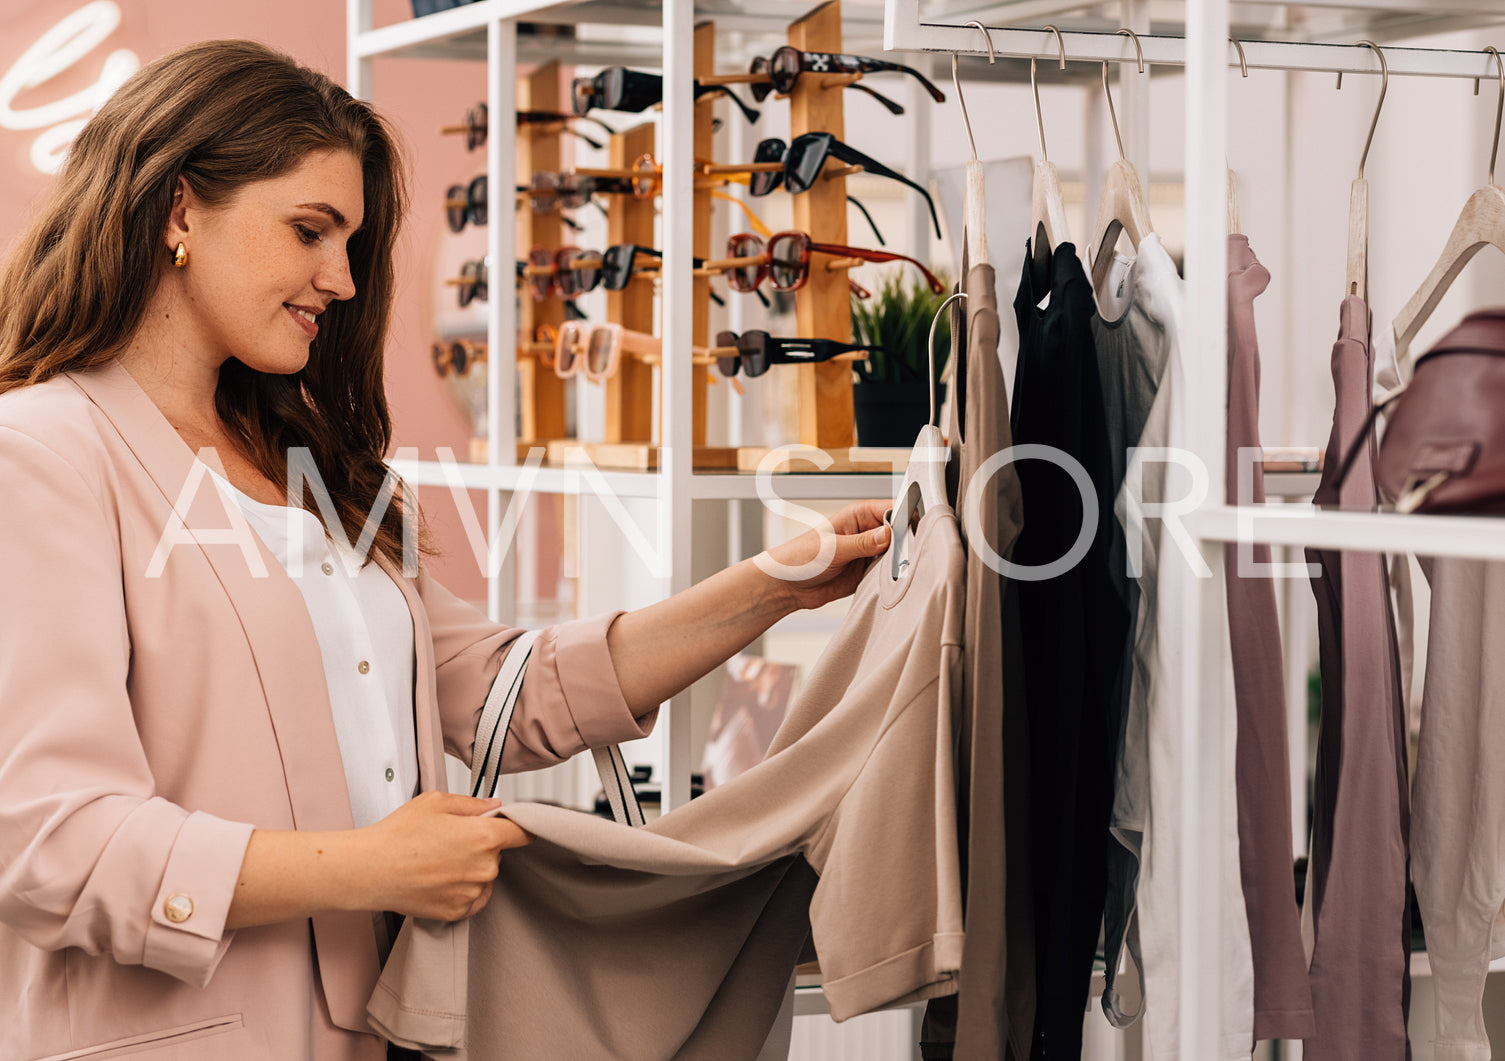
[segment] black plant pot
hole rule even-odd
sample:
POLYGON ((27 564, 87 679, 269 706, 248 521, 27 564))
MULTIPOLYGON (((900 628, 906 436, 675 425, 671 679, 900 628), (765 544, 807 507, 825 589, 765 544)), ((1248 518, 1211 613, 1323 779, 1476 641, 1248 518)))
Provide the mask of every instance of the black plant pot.
MULTIPOLYGON (((907 447, 913 445, 920 429, 926 424, 930 411, 930 398, 923 383, 913 382, 888 383, 858 380, 853 387, 854 412, 858 445, 874 447, 907 447)), ((944 383, 936 386, 936 407, 938 412, 944 402, 946 389, 944 383)))

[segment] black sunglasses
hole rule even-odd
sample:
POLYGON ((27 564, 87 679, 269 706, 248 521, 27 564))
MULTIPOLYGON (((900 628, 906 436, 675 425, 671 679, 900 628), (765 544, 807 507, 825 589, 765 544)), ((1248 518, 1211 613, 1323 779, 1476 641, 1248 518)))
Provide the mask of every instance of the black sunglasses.
POLYGON ((467 260, 461 267, 461 280, 458 285, 458 302, 460 307, 466 307, 474 300, 487 301, 489 296, 489 268, 486 260, 467 260))
POLYGON ((849 165, 860 165, 865 172, 896 180, 914 189, 924 198, 930 211, 937 239, 942 238, 938 217, 932 197, 922 186, 825 132, 804 133, 787 146, 780 138, 769 138, 760 142, 755 150, 754 163, 782 163, 782 171, 751 173, 749 186, 750 194, 756 197, 767 195, 782 185, 790 192, 796 194, 809 190, 819 178, 827 159, 832 157, 849 165))
MULTIPOLYGON (((638 113, 661 102, 663 97, 663 75, 631 70, 621 66, 604 69, 592 78, 575 78, 572 84, 572 106, 576 116, 583 116, 593 109, 638 113)), ((755 123, 761 112, 749 106, 727 87, 722 85, 703 85, 695 80, 693 96, 697 99, 709 93, 724 93, 741 111, 748 122, 755 123)))
MULTIPOLYGON (((761 103, 772 90, 786 95, 791 92, 802 73, 840 73, 845 74, 887 72, 905 73, 917 78, 936 102, 945 102, 944 94, 920 72, 909 66, 863 56, 834 53, 807 52, 788 45, 778 48, 769 58, 759 57, 753 60, 749 72, 768 75, 771 83, 754 83, 751 87, 754 98, 761 103)), ((847 86, 862 89, 881 101, 895 114, 903 114, 903 107, 860 84, 847 86)))
MULTIPOLYGON (((616 130, 598 119, 563 112, 543 110, 519 110, 514 113, 517 125, 564 123, 566 130, 594 148, 600 149, 604 146, 602 142, 581 132, 570 124, 577 121, 588 121, 599 126, 608 134, 615 134, 616 130)), ((467 150, 474 151, 485 145, 489 131, 488 108, 484 102, 479 102, 465 113, 464 125, 457 127, 447 127, 443 132, 465 132, 467 150)))
POLYGON ((717 333, 717 348, 738 350, 736 356, 717 356, 717 368, 723 376, 733 377, 741 370, 750 378, 762 376, 773 364, 809 364, 826 362, 845 353, 884 350, 882 346, 856 344, 827 339, 777 338, 759 329, 739 334, 731 331, 717 333))
POLYGON ((475 177, 467 186, 458 184, 452 185, 446 191, 446 219, 451 232, 461 233, 468 222, 479 227, 487 223, 487 179, 485 175, 475 177))

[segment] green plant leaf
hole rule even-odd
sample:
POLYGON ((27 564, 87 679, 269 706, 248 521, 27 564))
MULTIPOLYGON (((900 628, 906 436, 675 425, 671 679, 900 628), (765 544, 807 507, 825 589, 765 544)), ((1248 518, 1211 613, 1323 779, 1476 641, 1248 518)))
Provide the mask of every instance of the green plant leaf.
MULTIPOLYGON (((907 282, 904 274, 894 273, 887 277, 869 300, 851 297, 854 332, 858 342, 883 347, 870 355, 868 377, 876 382, 902 382, 924 379, 928 359, 927 342, 932 321, 947 295, 935 295, 924 281, 907 282), (906 372, 895 361, 901 361, 913 372, 906 372)), ((939 381, 950 352, 949 319, 942 319, 936 328, 935 347, 935 375, 939 381)), ((950 287, 945 276, 938 273, 945 287, 950 287)))

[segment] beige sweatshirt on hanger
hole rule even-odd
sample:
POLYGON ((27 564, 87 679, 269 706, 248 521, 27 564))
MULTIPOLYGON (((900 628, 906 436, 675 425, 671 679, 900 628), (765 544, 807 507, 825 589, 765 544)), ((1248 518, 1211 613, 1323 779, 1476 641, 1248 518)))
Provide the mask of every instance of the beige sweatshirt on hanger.
POLYGON ((490 904, 469 923, 468 999, 453 932, 418 921, 406 924, 368 1010, 376 1027, 400 1044, 441 1048, 465 1041, 470 1059, 611 1058, 615 1061, 756 1058, 808 937, 813 936, 831 1014, 836 1019, 955 992, 962 937, 952 741, 954 700, 959 689, 965 561, 954 512, 940 505, 927 511, 915 532, 907 571, 895 581, 885 555, 871 565, 853 598, 848 616, 806 682, 762 764, 639 830, 557 807, 515 803, 503 812, 538 838, 531 846, 505 853, 490 904))

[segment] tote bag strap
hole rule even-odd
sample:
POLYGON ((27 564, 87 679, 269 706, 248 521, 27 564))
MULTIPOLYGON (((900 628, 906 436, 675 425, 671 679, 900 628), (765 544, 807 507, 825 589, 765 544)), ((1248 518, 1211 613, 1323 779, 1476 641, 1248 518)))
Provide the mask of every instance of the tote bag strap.
MULTIPOLYGON (((492 686, 477 727, 471 766, 471 795, 483 798, 494 796, 501 774, 501 764, 513 714, 520 694, 528 663, 540 631, 527 631, 514 641, 492 686)), ((592 750, 599 776, 616 821, 633 826, 645 824, 643 813, 631 781, 631 774, 617 744, 592 750)))

